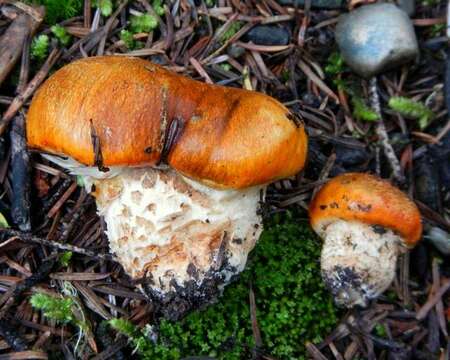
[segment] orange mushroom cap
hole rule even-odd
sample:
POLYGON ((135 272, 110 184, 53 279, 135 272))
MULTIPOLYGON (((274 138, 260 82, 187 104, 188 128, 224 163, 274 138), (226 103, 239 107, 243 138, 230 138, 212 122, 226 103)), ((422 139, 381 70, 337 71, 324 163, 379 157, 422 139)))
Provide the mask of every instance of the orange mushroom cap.
POLYGON ((101 148, 102 166, 152 166, 161 162, 168 131, 174 123, 180 131, 174 138, 167 157, 168 164, 184 175, 217 188, 241 188, 268 183, 281 178, 292 176, 303 168, 307 151, 307 138, 303 123, 278 101, 262 93, 202 83, 177 74, 144 60, 126 57, 109 56, 82 59, 65 66, 52 75, 40 88, 33 98, 27 117, 27 138, 30 147, 57 154, 66 155, 87 166, 96 166, 96 156, 93 145, 93 134, 97 137, 101 148))
POLYGON ((316 232, 320 232, 326 225, 337 219, 352 221, 359 221, 371 225, 378 225, 398 233, 404 239, 404 245, 414 247, 421 237, 422 229, 421 217, 417 206, 401 191, 386 181, 375 176, 363 173, 347 173, 333 178, 323 186, 313 199, 309 208, 309 212, 311 225, 316 232))

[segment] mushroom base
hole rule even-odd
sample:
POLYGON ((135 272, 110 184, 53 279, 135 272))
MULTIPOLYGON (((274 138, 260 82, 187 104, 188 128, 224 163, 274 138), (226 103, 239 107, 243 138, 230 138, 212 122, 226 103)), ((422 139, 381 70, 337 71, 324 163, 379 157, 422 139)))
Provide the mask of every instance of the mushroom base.
POLYGON ((182 318, 190 312, 197 309, 201 309, 215 302, 222 293, 225 285, 238 277, 239 271, 234 267, 229 265, 228 259, 225 259, 220 269, 216 270, 210 270, 205 274, 203 279, 200 283, 195 280, 191 280, 185 281, 183 285, 180 285, 175 282, 173 284, 173 290, 163 293, 155 289, 150 282, 144 282, 139 288, 150 300, 154 307, 153 311, 158 316, 162 316, 167 319, 172 321, 176 321, 182 318), (226 276, 229 274, 235 274, 230 277, 226 276))
POLYGON ((111 249, 116 255, 127 273, 141 284, 141 289, 155 304, 159 304, 160 312, 168 318, 177 319, 191 309, 212 301, 219 295, 225 285, 244 269, 248 254, 253 248, 262 230, 262 219, 258 213, 259 203, 265 188, 259 187, 242 190, 217 190, 185 178, 171 169, 163 169, 141 168, 143 169, 125 169, 118 175, 109 179, 93 180, 99 215, 103 216, 107 225, 107 233, 111 249))
POLYGON ((369 300, 377 297, 388 288, 394 278, 398 253, 401 242, 401 238, 391 231, 378 226, 373 226, 354 221, 335 220, 322 229, 324 244, 321 255, 321 270, 323 279, 327 287, 333 293, 336 304, 341 306, 350 307, 357 305, 366 306, 369 300))

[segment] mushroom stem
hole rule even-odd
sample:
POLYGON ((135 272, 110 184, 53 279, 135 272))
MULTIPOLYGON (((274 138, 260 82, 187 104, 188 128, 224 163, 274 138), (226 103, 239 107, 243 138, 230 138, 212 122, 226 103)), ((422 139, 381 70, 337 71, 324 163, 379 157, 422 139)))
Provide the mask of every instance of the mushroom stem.
POLYGON ((260 190, 264 191, 265 186, 254 187, 242 190, 217 190, 186 178, 171 169, 161 169, 141 168, 139 169, 125 169, 118 175, 109 179, 94 179, 95 190, 93 194, 96 198, 98 211, 105 219, 110 248, 115 254, 127 273, 134 279, 143 279, 142 290, 153 302, 163 304, 164 310, 171 319, 178 318, 190 309, 213 300, 220 294, 224 286, 244 269, 248 254, 253 248, 262 230, 262 221, 258 211, 260 198, 260 190))
POLYGON ((366 306, 369 300, 375 298, 388 288, 394 277, 397 257, 401 246, 401 238, 392 231, 376 225, 370 225, 357 221, 335 220, 322 228, 321 237, 325 240, 321 256, 321 266, 322 276, 326 285, 334 296, 336 304, 340 306, 351 307, 357 305, 366 306))

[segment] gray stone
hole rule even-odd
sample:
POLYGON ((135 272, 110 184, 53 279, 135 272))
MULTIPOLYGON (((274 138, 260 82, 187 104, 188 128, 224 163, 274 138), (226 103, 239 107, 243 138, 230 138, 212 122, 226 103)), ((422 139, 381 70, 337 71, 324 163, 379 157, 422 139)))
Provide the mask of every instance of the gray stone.
MULTIPOLYGON (((345 4, 345 0, 311 0, 311 6, 312 8, 331 9, 336 9, 341 8, 345 4)), ((300 6, 304 6, 305 4, 305 0, 279 0, 278 2, 282 5, 300 6)))
POLYGON ((416 4, 415 0, 397 0, 396 2, 398 6, 410 16, 414 15, 415 11, 416 4))
POLYGON ((440 228, 436 227, 431 227, 427 232, 427 234, 423 237, 433 244, 434 247, 440 252, 444 255, 449 256, 450 254, 450 234, 440 228))
POLYGON ((233 58, 238 58, 244 54, 245 54, 246 50, 243 48, 235 44, 231 44, 227 49, 227 54, 233 58))
POLYGON ((413 25, 407 14, 395 5, 386 3, 379 3, 361 7, 347 14, 340 16, 336 29, 336 40, 345 61, 356 73, 365 78, 369 78, 386 70, 415 59, 419 52, 418 44, 413 25))
POLYGON ((290 35, 287 29, 283 27, 272 26, 262 25, 257 25, 248 31, 243 37, 245 41, 250 41, 255 44, 262 45, 285 45, 289 43, 290 39, 290 35))

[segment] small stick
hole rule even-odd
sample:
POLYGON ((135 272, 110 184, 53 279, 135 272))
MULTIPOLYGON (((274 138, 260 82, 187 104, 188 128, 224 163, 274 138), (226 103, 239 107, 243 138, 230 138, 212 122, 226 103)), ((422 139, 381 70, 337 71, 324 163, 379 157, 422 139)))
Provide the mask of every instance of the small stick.
POLYGON ((15 287, 11 287, 7 292, 3 294, 2 298, 0 300, 0 304, 2 307, 0 310, 0 320, 4 317, 6 313, 14 304, 19 298, 21 294, 46 278, 51 271, 55 263, 55 259, 54 258, 48 259, 42 263, 37 272, 21 281, 15 287))
POLYGON ((47 218, 48 216, 49 218, 54 217, 61 207, 67 200, 77 188, 77 183, 75 182, 74 181, 71 185, 65 192, 52 207, 47 214, 47 218))
POLYGON ((427 302, 421 307, 419 311, 417 311, 416 318, 418 320, 424 320, 430 310, 435 306, 442 297, 450 288, 450 279, 448 279, 442 282, 442 286, 438 289, 434 295, 430 294, 431 295, 427 302))
POLYGON ((404 304, 406 308, 410 303, 411 302, 409 288, 409 280, 410 256, 409 252, 404 253, 400 258, 400 289, 402 297, 403 304, 404 304))
POLYGON ((404 175, 401 168, 399 160, 396 156, 392 146, 390 142, 384 123, 382 115, 377 83, 377 78, 373 76, 370 80, 369 89, 369 95, 371 106, 371 108, 375 111, 379 118, 376 127, 376 133, 380 139, 381 147, 383 148, 385 155, 388 160, 392 170, 395 180, 400 183, 404 183, 405 179, 404 175))
POLYGON ((327 359, 323 354, 315 345, 308 341, 308 342, 305 343, 305 346, 307 350, 311 357, 315 360, 327 360, 327 359))
POLYGON ((0 84, 4 81, 17 62, 23 49, 23 44, 27 42, 27 38, 34 33, 40 24, 40 22, 36 21, 27 14, 26 13, 22 13, 14 20, 5 32, 0 39, 0 49, 3 49, 0 53, 0 84))
POLYGON ((1 229, 0 233, 7 237, 15 237, 19 240, 26 242, 36 243, 41 245, 48 246, 60 251, 68 251, 100 260, 117 261, 113 255, 109 254, 104 254, 67 244, 64 244, 23 233, 19 231, 8 229, 1 229))
MULTIPOLYGON (((443 302, 441 297, 436 304, 436 312, 439 324, 439 325, 444 336, 448 337, 448 335, 445 317, 444 312, 444 307, 443 302)), ((433 279, 432 290, 434 293, 439 289, 440 285, 440 277, 439 266, 437 258, 433 258, 432 265, 432 277, 433 279)))
POLYGON ((80 217, 82 212, 87 205, 84 202, 87 197, 87 194, 82 188, 80 196, 77 201, 74 208, 69 215, 70 216, 69 220, 62 233, 60 238, 61 242, 65 243, 67 240, 71 232, 75 225, 78 221, 80 217))
POLYGON ((96 337, 100 343, 104 350, 91 360, 105 360, 113 358, 117 360, 123 360, 125 359, 124 355, 121 350, 128 343, 124 336, 116 341, 111 337, 110 330, 109 326, 106 321, 101 321, 96 330, 96 337))
POLYGON ((11 166, 12 190, 13 194, 11 210, 11 216, 14 223, 18 226, 21 231, 27 232, 31 231, 30 200, 30 158, 27 149, 25 135, 25 116, 20 112, 14 119, 11 132, 10 131, 11 147, 11 166))
POLYGON ((0 360, 23 360, 21 359, 47 360, 49 355, 45 352, 40 350, 27 350, 25 351, 15 352, 11 352, 7 354, 1 354, 0 356, 0 360))
POLYGON ((99 171, 104 172, 110 171, 109 170, 109 168, 103 166, 103 157, 101 148, 101 144, 100 137, 98 136, 94 125, 92 119, 90 119, 91 143, 92 142, 93 149, 94 155, 94 163, 97 167, 99 171))
POLYGON ((117 8, 109 18, 103 28, 103 35, 100 41, 97 51, 97 56, 100 56, 104 54, 105 44, 106 44, 106 40, 116 18, 128 2, 130 0, 123 0, 118 6, 117 8))
POLYGON ((72 184, 73 182, 71 178, 67 178, 57 183, 54 187, 55 190, 52 189, 52 193, 47 195, 42 201, 43 201, 43 205, 42 210, 43 213, 47 213, 58 201, 61 197, 72 184))
POLYGON ((250 285, 249 293, 250 311, 252 325, 252 329, 256 347, 256 351, 262 348, 263 344, 260 331, 258 324, 256 310, 256 304, 255 295, 252 286, 250 285))
MULTIPOLYGON (((318 182, 319 184, 324 181, 328 178, 329 174, 332 169, 336 159, 336 154, 332 153, 327 160, 319 175, 318 182)), ((319 185, 314 188, 311 198, 313 198, 320 189, 322 185, 319 185)))
POLYGON ((336 359, 337 360, 344 360, 342 356, 337 349, 333 342, 330 342, 328 345, 330 349, 333 354, 333 355, 336 359))
POLYGON ((45 63, 27 86, 24 91, 24 92, 16 96, 7 110, 0 121, 0 137, 4 133, 10 122, 24 104, 32 95, 39 86, 43 81, 54 64, 61 54, 61 50, 55 48, 50 54, 45 63))
POLYGON ((21 10, 33 18, 33 20, 39 23, 41 23, 44 17, 45 13, 45 9, 44 7, 36 8, 32 6, 28 5, 23 2, 16 0, 0 0, 0 4, 4 3, 5 4, 9 4, 21 10))
POLYGON ((27 83, 28 83, 30 66, 30 53, 31 37, 32 36, 28 35, 24 42, 23 46, 21 62, 21 66, 19 80, 16 90, 16 94, 19 94, 24 91, 25 88, 27 83))
POLYGON ((90 28, 91 24, 91 1, 89 0, 85 0, 84 3, 84 10, 83 8, 84 14, 83 18, 84 20, 84 27, 86 28, 90 28))

